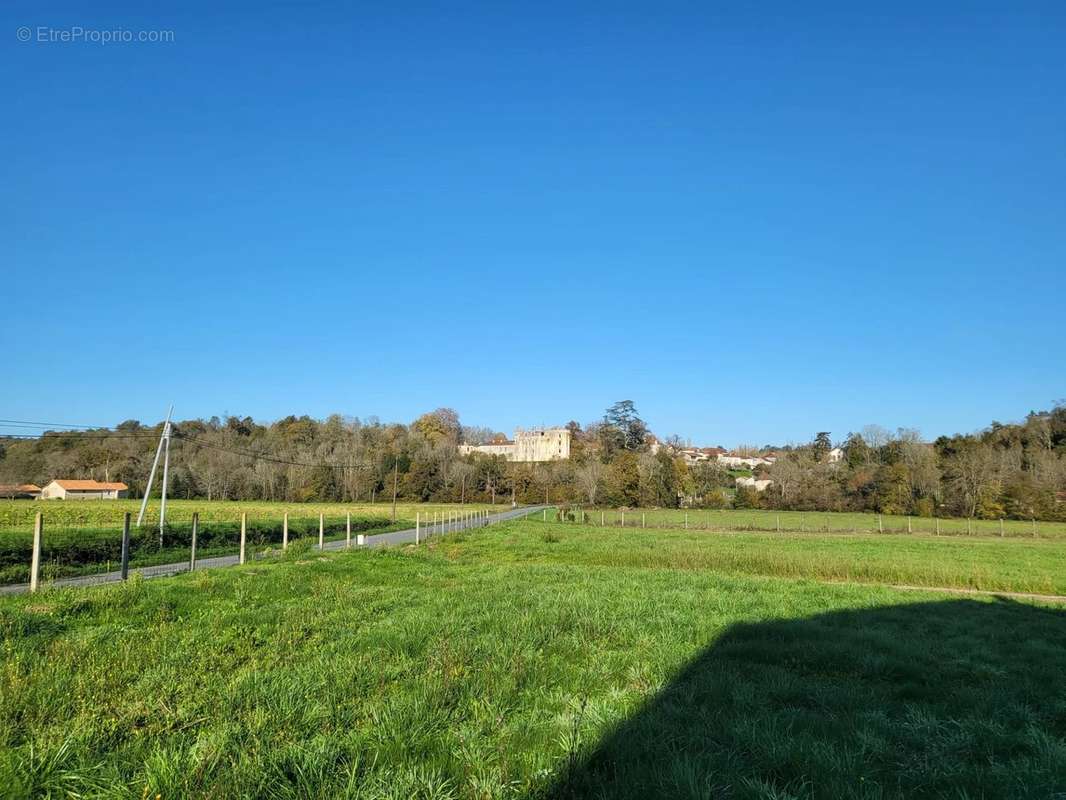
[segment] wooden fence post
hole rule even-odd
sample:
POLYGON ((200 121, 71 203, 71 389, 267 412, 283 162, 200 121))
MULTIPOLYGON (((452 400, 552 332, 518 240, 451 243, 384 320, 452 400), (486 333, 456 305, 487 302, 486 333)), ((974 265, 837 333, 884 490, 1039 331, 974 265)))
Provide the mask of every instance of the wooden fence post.
POLYGON ((1000 528, 1000 537, 1003 538, 1004 536, 1004 525, 1003 520, 1001 517, 999 526, 1000 528))
POLYGON ((688 513, 686 510, 684 517, 684 529, 687 530, 688 528, 688 513))
POLYGON ((420 537, 420 512, 416 512, 416 517, 415 540, 415 544, 418 545, 420 537))
POLYGON ((239 564, 244 564, 246 556, 246 526, 247 516, 246 512, 242 512, 241 517, 240 535, 239 556, 239 564))
POLYGON ((907 530, 908 534, 912 533, 911 518, 912 517, 908 516, 907 521, 907 530))
POLYGON ((878 521, 879 533, 883 533, 883 525, 882 516, 879 512, 878 517, 878 521))
POLYGON ((940 526, 939 517, 937 517, 935 521, 935 535, 939 536, 940 534, 940 526))
POLYGON ((320 511, 319 528, 319 550, 324 550, 324 513, 320 511))
POLYGON ((642 529, 646 528, 646 515, 643 511, 642 514, 642 529))
POLYGON ((547 520, 547 510, 546 507, 543 511, 542 517, 542 521, 546 522, 547 520))
POLYGON ((288 512, 284 512, 283 519, 283 537, 282 542, 283 550, 287 549, 288 543, 289 525, 288 512))
POLYGON ((123 528, 121 545, 120 566, 120 573, 122 581, 128 579, 129 553, 131 513, 125 511, 123 522, 123 528))
POLYGON ((346 521, 346 547, 349 548, 351 547, 351 515, 348 511, 346 521))
POLYGON ((623 509, 621 512, 621 527, 625 528, 625 513, 623 509))
POLYGON ((194 512, 192 516, 191 541, 190 560, 190 571, 194 571, 196 566, 196 552, 197 544, 198 522, 198 512, 194 512))
POLYGON ((30 575, 30 592, 36 592, 38 588, 43 534, 43 516, 42 512, 37 512, 35 516, 34 531, 33 536, 30 575))

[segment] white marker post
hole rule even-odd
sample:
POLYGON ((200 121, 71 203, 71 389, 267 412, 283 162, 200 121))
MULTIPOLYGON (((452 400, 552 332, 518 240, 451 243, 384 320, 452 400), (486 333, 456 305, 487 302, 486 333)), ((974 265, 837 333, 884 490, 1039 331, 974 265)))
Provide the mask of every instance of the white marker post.
POLYGON ((43 516, 42 512, 36 512, 35 519, 32 546, 30 577, 30 592, 36 592, 38 590, 42 544, 43 528, 43 516))
POLYGON ((246 559, 246 528, 247 514, 242 511, 241 518, 239 554, 239 564, 244 564, 246 559))

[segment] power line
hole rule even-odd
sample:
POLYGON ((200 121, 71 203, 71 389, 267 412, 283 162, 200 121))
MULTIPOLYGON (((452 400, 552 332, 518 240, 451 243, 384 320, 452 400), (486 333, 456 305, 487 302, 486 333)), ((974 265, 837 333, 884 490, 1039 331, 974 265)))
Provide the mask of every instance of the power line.
MULTIPOLYGON (((31 440, 46 441, 60 437, 81 440, 93 440, 104 441, 118 439, 156 439, 158 434, 152 431, 117 431, 101 426, 95 430, 69 430, 57 431, 51 430, 39 433, 0 433, 0 439, 31 440)), ((354 469, 370 466, 367 462, 348 464, 325 462, 314 463, 281 458, 258 452, 228 447, 205 441, 188 434, 183 434, 176 426, 173 431, 174 438, 188 442, 196 447, 207 448, 243 457, 283 465, 307 468, 354 469)), ((0 420, 0 427, 46 427, 52 424, 24 421, 0 420)), ((94 426, 78 426, 90 429, 94 426)))
POLYGON ((336 469, 352 469, 368 465, 363 462, 356 464, 341 464, 324 462, 316 463, 302 462, 278 458, 261 453, 230 448, 203 441, 191 436, 175 431, 175 438, 188 441, 196 446, 208 448, 232 454, 259 460, 285 465, 296 466, 310 468, 324 467, 336 469))
POLYGON ((64 428, 108 429, 111 426, 101 425, 79 425, 63 423, 51 423, 21 420, 0 419, 0 423, 20 426, 25 427, 64 428))
POLYGON ((125 433, 121 432, 100 434, 75 431, 62 431, 56 432, 50 431, 46 433, 33 434, 27 433, 0 433, 0 438, 9 439, 49 441, 61 437, 65 439, 70 436, 74 441, 82 440, 142 439, 155 439, 157 435, 150 433, 125 433))

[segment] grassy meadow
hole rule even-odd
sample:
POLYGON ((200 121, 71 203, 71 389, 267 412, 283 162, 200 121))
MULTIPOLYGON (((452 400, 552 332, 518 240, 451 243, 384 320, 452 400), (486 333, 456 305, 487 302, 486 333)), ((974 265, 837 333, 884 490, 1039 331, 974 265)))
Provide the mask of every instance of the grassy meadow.
POLYGON ((648 529, 592 528, 571 523, 543 523, 537 514, 494 539, 472 541, 465 549, 466 557, 521 562, 534 561, 636 569, 711 570, 734 574, 885 584, 1066 595, 1066 549, 1061 542, 1039 539, 933 537, 899 534, 841 534, 656 530, 648 529), (540 525, 546 533, 543 537, 530 536, 540 525))
MULTIPOLYGON (((461 510, 470 511, 491 506, 476 504, 458 505, 397 503, 395 521, 391 520, 392 504, 290 503, 167 500, 167 522, 162 545, 159 540, 159 500, 151 500, 142 527, 131 529, 130 563, 134 568, 189 559, 192 514, 199 513, 198 556, 204 558, 236 552, 238 546, 241 513, 247 513, 248 549, 251 554, 281 545, 284 514, 289 513, 290 539, 318 535, 319 517, 322 513, 326 540, 344 538, 350 514, 353 534, 374 534, 414 527, 417 513, 425 520, 434 516, 461 510)), ((44 501, 0 500, 0 585, 28 581, 34 519, 38 510, 44 514, 42 576, 46 579, 88 574, 117 569, 120 558, 123 514, 129 510, 135 523, 141 501, 44 501)))
POLYGON ((851 512, 783 511, 748 509, 695 509, 686 511, 673 509, 636 509, 629 511, 575 506, 570 512, 575 519, 582 518, 589 525, 621 526, 632 527, 667 528, 730 531, 761 531, 853 533, 905 533, 950 536, 982 536, 1066 539, 1066 522, 1017 520, 992 520, 949 518, 912 517, 851 512))
POLYGON ((1066 607, 994 598, 973 598, 832 582, 845 562, 859 578, 957 584, 977 564, 989 585, 1026 591, 1037 572, 1059 586, 1062 560, 1047 541, 658 532, 604 529, 529 519, 436 539, 419 547, 320 554, 302 548, 249 565, 148 581, 0 599, 0 793, 7 797, 528 798, 1051 798, 1066 792, 1066 607), (897 573, 859 571, 867 564, 889 565, 899 552, 897 573))

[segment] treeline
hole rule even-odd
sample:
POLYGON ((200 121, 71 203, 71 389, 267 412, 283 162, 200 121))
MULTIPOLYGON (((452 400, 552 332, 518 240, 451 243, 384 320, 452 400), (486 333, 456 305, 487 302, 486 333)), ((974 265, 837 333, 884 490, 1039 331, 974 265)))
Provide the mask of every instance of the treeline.
POLYGON ((830 462, 824 449, 815 443, 784 454, 765 473, 775 482, 757 498, 747 491, 738 492, 736 503, 784 509, 877 511, 881 513, 973 517, 987 519, 1066 519, 1066 406, 1060 404, 1049 411, 1031 412, 1022 424, 995 423, 977 434, 943 436, 928 444, 914 430, 900 429, 894 435, 874 425, 848 435, 842 445, 844 456, 841 462, 830 462))
MULTIPOLYGON (((829 433, 821 432, 809 445, 778 447, 774 464, 757 468, 754 476, 774 481, 764 492, 736 487, 736 478, 751 473, 726 469, 713 461, 686 464, 678 437, 659 444, 629 400, 613 404, 599 421, 583 426, 571 421, 571 460, 525 465, 484 454, 459 455, 458 444, 487 442, 496 434, 488 429, 464 427, 455 411, 441 408, 405 425, 333 416, 323 420, 290 416, 266 426, 237 416, 175 422, 170 461, 170 497, 220 500, 380 502, 397 498, 405 501, 554 503, 624 507, 758 507, 805 510, 875 511, 900 514, 1051 519, 1066 519, 1066 406, 1030 414, 1022 424, 993 424, 984 431, 923 442, 915 431, 900 430, 893 434, 873 426, 842 440, 843 458, 833 461, 829 433)), ((112 429, 73 432, 51 431, 32 439, 0 439, 0 483, 44 483, 55 477, 124 481, 134 497, 143 495, 161 428, 129 420, 112 429)))

